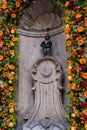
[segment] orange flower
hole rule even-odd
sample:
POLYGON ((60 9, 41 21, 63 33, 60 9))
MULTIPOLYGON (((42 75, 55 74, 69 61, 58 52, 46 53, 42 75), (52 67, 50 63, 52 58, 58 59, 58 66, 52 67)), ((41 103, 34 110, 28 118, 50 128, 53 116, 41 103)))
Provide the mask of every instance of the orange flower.
POLYGON ((23 2, 26 2, 28 0, 23 0, 23 2))
POLYGON ((67 23, 65 30, 65 32, 66 34, 70 32, 71 29, 69 25, 67 23))
POLYGON ((68 7, 70 3, 68 2, 70 1, 66 1, 65 6, 66 7, 68 7))
POLYGON ((87 130, 87 120, 85 123, 85 130, 87 130))
POLYGON ((84 115, 87 115, 87 109, 86 109, 83 111, 84 115))
POLYGON ((73 84, 72 86, 72 84, 68 84, 68 88, 71 89, 72 89, 73 84))
POLYGON ((10 120, 14 119, 13 118, 13 115, 9 115, 10 120))
POLYGON ((0 41, 0 46, 4 45, 3 44, 3 41, 0 41))
POLYGON ((14 71, 15 67, 14 65, 10 65, 9 67, 12 71, 13 69, 14 71))
POLYGON ((87 13, 87 6, 86 6, 84 7, 83 8, 87 13))
POLYGON ((12 43, 9 45, 14 46, 15 45, 14 42, 10 42, 12 43))
POLYGON ((14 126, 13 122, 10 122, 9 124, 9 128, 10 126, 11 128, 14 126))
POLYGON ((9 103, 9 108, 13 108, 14 107, 14 103, 10 102, 12 103, 9 103))
POLYGON ((72 65, 72 60, 68 60, 68 65, 72 65))
POLYGON ((12 13, 11 16, 11 18, 15 19, 16 18, 16 14, 12 13))
POLYGON ((79 60, 80 64, 85 64, 86 63, 86 59, 84 58, 82 58, 79 60))
POLYGON ((14 87, 12 86, 10 86, 9 88, 9 92, 10 90, 11 92, 14 91, 14 87))
POLYGON ((16 37, 12 37, 12 41, 14 42, 18 40, 17 39, 16 37))
POLYGON ((15 3, 16 7, 20 7, 20 2, 18 1, 15 3))
POLYGON ((3 31, 0 31, 0 37, 3 33, 3 31))
POLYGON ((71 40, 68 40, 66 44, 68 45, 66 46, 71 46, 72 42, 71 40))
POLYGON ((3 3, 2 8, 2 9, 6 9, 7 8, 7 4, 5 3, 3 3))
POLYGON ((78 40, 78 45, 82 45, 84 43, 82 39, 78 40))
POLYGON ((77 13, 76 16, 76 18, 81 18, 82 14, 81 13, 77 13))
POLYGON ((15 25, 14 27, 11 28, 11 33, 15 33, 16 29, 15 25))
POLYGON ((87 18, 84 18, 85 25, 87 28, 87 18))
POLYGON ((67 74, 71 74, 71 68, 68 68, 67 72, 69 73, 67 74))
POLYGON ((81 26, 80 26, 77 28, 78 32, 82 32, 83 31, 83 27, 81 26))
POLYGON ((12 55, 14 55, 14 50, 10 50, 9 53, 12 55))
POLYGON ((9 74, 8 78, 9 80, 13 80, 13 75, 9 74))
POLYGON ((87 72, 83 73, 83 78, 86 79, 87 79, 87 73, 85 73, 87 72))
POLYGON ((84 97, 86 97, 87 99, 87 89, 84 93, 84 97))
POLYGON ((3 58, 3 55, 0 55, 0 60, 3 60, 4 56, 3 58))

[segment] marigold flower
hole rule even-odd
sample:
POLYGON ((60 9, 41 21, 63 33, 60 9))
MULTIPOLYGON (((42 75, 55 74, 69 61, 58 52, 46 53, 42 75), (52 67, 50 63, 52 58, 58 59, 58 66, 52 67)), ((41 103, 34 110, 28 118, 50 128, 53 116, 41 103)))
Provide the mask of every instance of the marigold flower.
POLYGON ((12 103, 9 103, 9 107, 12 108, 14 107, 14 103, 10 102, 12 103))
POLYGON ((13 65, 9 65, 9 68, 12 70, 16 69, 15 68, 15 66, 13 65))
POLYGON ((13 122, 10 122, 9 125, 9 127, 13 127, 14 126, 13 122))
POLYGON ((26 2, 28 0, 23 0, 23 2, 26 2))
POLYGON ((0 31, 0 37, 3 33, 3 31, 0 31))
POLYGON ((68 84, 68 88, 71 89, 72 89, 73 84, 72 86, 72 84, 68 84))
POLYGON ((14 119, 13 118, 13 115, 9 115, 10 120, 14 119))
POLYGON ((69 73, 67 74, 71 74, 71 68, 68 68, 67 72, 69 73))
POLYGON ((20 2, 18 1, 15 3, 16 7, 20 7, 20 2))
POLYGON ((87 120, 85 123, 85 130, 87 130, 87 120))
POLYGON ((2 9, 6 9, 7 8, 7 4, 5 3, 3 3, 2 8, 2 9))
POLYGON ((83 78, 86 79, 87 79, 87 73, 85 73, 87 72, 83 73, 83 78))
POLYGON ((80 26, 77 28, 78 32, 82 32, 83 31, 83 27, 81 26, 80 26))
POLYGON ((73 81, 73 77, 72 76, 68 76, 68 79, 69 81, 73 81))
POLYGON ((0 46, 4 45, 3 44, 3 41, 0 41, 0 46))
POLYGON ((14 50, 10 50, 9 53, 12 55, 14 55, 14 50))
POLYGON ((65 32, 66 34, 70 32, 71 29, 69 25, 67 23, 65 30, 65 32))
POLYGON ((87 13, 87 6, 86 6, 84 7, 83 8, 87 13))
POLYGON ((87 99, 87 90, 85 91, 84 92, 84 97, 86 97, 87 99))
POLYGON ((18 40, 17 39, 16 37, 12 37, 12 41, 14 42, 18 40))
POLYGON ((87 115, 87 109, 86 109, 83 111, 84 115, 87 115))
POLYGON ((86 63, 86 59, 84 58, 82 58, 79 60, 80 64, 85 64, 86 63))
POLYGON ((11 92, 14 91, 14 87, 12 86, 10 86, 9 88, 9 92, 10 90, 11 92))
POLYGON ((84 43, 82 39, 81 39, 79 40, 78 41, 78 45, 83 45, 83 43, 84 43))
POLYGON ((69 1, 66 1, 65 6, 66 7, 68 7, 70 5, 69 1))
POLYGON ((67 64, 68 62, 68 65, 72 65, 72 60, 68 60, 67 64))
POLYGON ((0 60, 3 60, 4 56, 3 58, 3 55, 0 55, 0 60))
POLYGON ((66 42, 67 46, 71 46, 72 45, 72 41, 70 40, 69 40, 66 42))
POLYGON ((15 19, 16 18, 16 14, 12 13, 11 16, 11 18, 15 19))
POLYGON ((82 14, 81 13, 77 13, 75 17, 77 18, 81 18, 82 14))
POLYGON ((16 29, 16 27, 12 27, 11 29, 11 33, 15 33, 16 29))
POLYGON ((9 80, 13 80, 13 75, 9 74, 8 77, 9 80))

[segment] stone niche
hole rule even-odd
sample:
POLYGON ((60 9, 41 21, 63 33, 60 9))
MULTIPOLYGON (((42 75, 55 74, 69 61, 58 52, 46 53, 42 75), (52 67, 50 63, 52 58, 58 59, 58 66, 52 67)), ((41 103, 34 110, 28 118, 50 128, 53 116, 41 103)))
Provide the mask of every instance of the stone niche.
POLYGON ((48 32, 51 37, 52 45, 52 58, 55 59, 61 64, 63 72, 63 88, 64 88, 62 92, 62 103, 67 105, 68 101, 66 97, 67 87, 67 74, 66 70, 67 66, 66 61, 67 57, 64 44, 65 44, 65 39, 62 27, 63 24, 62 19, 64 15, 64 10, 58 6, 57 6, 49 1, 51 0, 39 0, 36 4, 32 4, 31 6, 25 8, 23 14, 20 19, 18 28, 19 32, 19 55, 20 57, 19 62, 20 62, 19 66, 18 83, 16 91, 17 112, 17 123, 16 130, 23 130, 23 126, 28 119, 29 115, 31 115, 32 111, 33 107, 34 109, 35 100, 35 96, 33 91, 32 90, 33 85, 34 87, 34 82, 32 76, 32 72, 31 72, 33 64, 38 60, 42 58, 43 56, 42 50, 40 46, 41 42, 44 41, 44 38, 47 33, 47 29, 48 30, 50 31, 48 32))

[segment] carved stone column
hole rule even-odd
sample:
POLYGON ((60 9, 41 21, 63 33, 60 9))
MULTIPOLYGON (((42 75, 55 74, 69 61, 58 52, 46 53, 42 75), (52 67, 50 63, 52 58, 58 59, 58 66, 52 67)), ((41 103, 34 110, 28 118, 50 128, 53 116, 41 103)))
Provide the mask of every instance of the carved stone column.
POLYGON ((62 87, 63 75, 63 71, 61 66, 54 58, 50 57, 46 57, 39 60, 33 65, 32 70, 32 77, 34 81, 34 86, 32 87, 32 91, 34 91, 35 97, 35 102, 33 110, 31 114, 28 118, 27 122, 23 125, 23 130, 49 130, 66 130, 68 125, 67 120, 65 118, 66 113, 63 106, 62 101, 62 93, 63 85, 62 87))

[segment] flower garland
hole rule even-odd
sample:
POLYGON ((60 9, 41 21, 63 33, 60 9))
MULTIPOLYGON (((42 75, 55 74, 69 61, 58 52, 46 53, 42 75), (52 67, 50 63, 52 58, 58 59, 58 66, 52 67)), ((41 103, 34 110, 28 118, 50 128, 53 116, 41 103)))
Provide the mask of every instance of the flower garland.
MULTIPOLYGON (((69 55, 68 61, 68 78, 69 82, 68 87, 71 90, 67 93, 70 99, 69 113, 68 117, 70 124, 70 130, 87 130, 87 53, 87 46, 86 48, 87 42, 87 0, 81 1, 83 0, 50 0, 53 2, 60 4, 66 8, 65 27, 66 39, 67 37, 66 46, 66 50, 69 55)), ((31 3, 35 3, 39 0, 3 0, 3 1, 0 5, 0 130, 14 130, 14 127, 16 123, 15 108, 15 103, 14 99, 16 82, 17 74, 17 69, 18 63, 17 65, 18 57, 18 53, 17 49, 18 45, 18 36, 17 27, 18 21, 25 7, 30 5, 31 3)))
POLYGON ((69 82, 68 87, 70 90, 68 93, 68 97, 70 98, 70 102, 69 107, 70 111, 68 117, 68 118, 70 122, 70 130, 87 130, 87 1, 85 0, 84 1, 80 0, 67 0, 65 3, 66 12, 65 23, 65 31, 67 40, 66 41, 66 51, 69 55, 69 57, 67 61, 68 65, 68 71, 67 69, 68 74, 68 78, 69 82))

